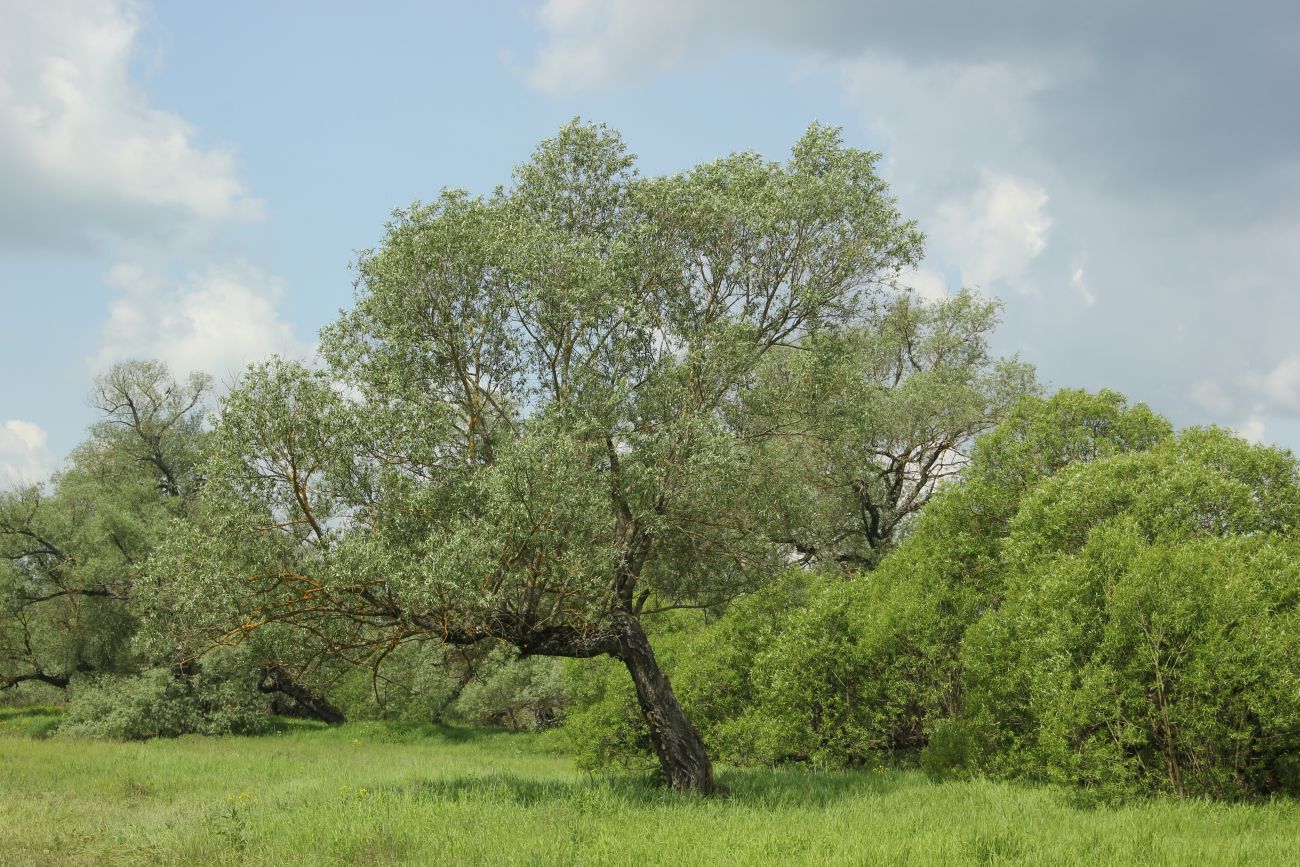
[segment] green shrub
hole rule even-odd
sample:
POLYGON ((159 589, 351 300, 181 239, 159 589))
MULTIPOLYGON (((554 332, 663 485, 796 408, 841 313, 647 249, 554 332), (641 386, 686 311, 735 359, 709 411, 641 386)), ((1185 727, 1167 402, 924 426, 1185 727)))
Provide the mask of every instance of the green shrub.
MULTIPOLYGON (((824 584, 789 620, 785 635, 762 644, 753 667, 754 695, 734 729, 747 735, 751 758, 767 762, 795 760, 836 767, 870 764, 883 759, 914 763, 934 732, 950 732, 942 723, 961 714, 962 677, 961 644, 966 632, 1004 594, 1006 575, 1001 556, 1003 541, 1022 498, 1045 479, 1071 465, 1148 448, 1170 437, 1169 424, 1142 405, 1128 406, 1119 394, 1061 391, 1049 399, 1027 398, 993 431, 978 440, 965 482, 935 495, 906 539, 876 569, 847 581, 824 584)), ((931 766, 947 761, 951 743, 931 756, 931 766)))
POLYGON ((888 589, 867 575, 849 582, 839 578, 824 578, 806 605, 789 615, 782 634, 762 648, 755 661, 753 679, 755 685, 753 705, 737 720, 734 731, 745 736, 750 759, 769 764, 790 761, 806 762, 825 767, 845 767, 875 764, 883 752, 892 752, 911 739, 906 722, 897 724, 914 700, 918 681, 899 670, 875 664, 881 658, 877 641, 893 637, 873 627, 871 615, 891 610, 883 605, 888 589))
MULTIPOLYGON (((790 619, 806 605, 824 582, 797 568, 759 591, 731 604, 722 615, 699 611, 669 612, 648 621, 655 651, 689 719, 699 729, 713 758, 735 764, 767 763, 774 751, 766 734, 767 721, 751 716, 756 701, 755 664, 768 647, 783 642, 790 619)), ((565 668, 568 694, 572 702, 563 725, 581 766, 587 769, 651 770, 656 764, 648 730, 623 663, 608 658, 570 662, 565 668)))
POLYGON ((499 725, 511 730, 542 730, 560 721, 568 702, 562 661, 545 657, 519 659, 517 654, 487 643, 465 648, 427 641, 400 645, 383 658, 377 671, 362 665, 343 672, 330 687, 327 695, 343 710, 349 721, 376 720, 408 722, 468 722, 480 725, 499 725))
POLYGON ((567 691, 573 703, 562 726, 577 766, 584 771, 627 771, 648 772, 657 767, 647 726, 638 705, 633 686, 622 663, 607 656, 583 660, 566 660, 564 664, 567 691))
POLYGON ((57 733, 65 736, 118 740, 139 740, 193 733, 210 735, 259 733, 268 729, 270 722, 264 708, 264 702, 251 683, 198 675, 186 681, 165 669, 150 669, 135 675, 107 675, 77 683, 72 689, 72 699, 57 733))
POLYGON ((920 767, 931 780, 937 781, 967 778, 975 772, 979 761, 987 750, 980 730, 965 719, 950 717, 939 719, 935 724, 920 755, 920 767))
POLYGON ((1295 461, 1286 453, 1247 444, 1224 432, 1195 430, 1146 454, 1117 457, 1063 473, 1036 489, 1013 521, 1003 558, 1008 590, 1002 603, 969 632, 962 653, 967 715, 990 739, 982 765, 996 773, 1079 783, 1116 795, 1150 791, 1232 798, 1275 792, 1299 793, 1295 756, 1300 750, 1300 524, 1300 488, 1295 461))
MULTIPOLYGON (((936 496, 907 539, 873 571, 846 581, 798 571, 781 585, 734 603, 715 620, 684 619, 654 641, 683 705, 716 758, 738 764, 801 762, 837 767, 914 760, 934 779, 986 773, 1082 784, 1107 795, 1158 792, 1233 798, 1300 789, 1300 475, 1290 453, 1249 445, 1225 431, 1193 429, 1173 438, 1164 419, 1111 393, 1062 392, 1048 401, 1029 400, 978 446, 966 481, 936 496)), ((615 661, 575 666, 574 707, 567 727, 586 764, 646 762, 650 745, 630 686, 615 661)))
POLYGON ((328 691, 328 696, 344 713, 349 721, 378 720, 409 722, 445 722, 458 693, 471 676, 469 669, 476 649, 451 648, 436 642, 416 642, 399 646, 383 658, 377 671, 369 666, 350 667, 339 676, 328 691))
POLYGON ((475 677, 461 692, 453 707, 455 714, 462 719, 479 724, 500 725, 512 731, 536 731, 551 727, 559 722, 568 703, 563 663, 560 659, 547 657, 518 658, 517 652, 504 648, 495 648, 475 668, 475 677))
POLYGON ((771 764, 781 752, 771 716, 757 713, 765 686, 763 681, 770 676, 765 658, 771 649, 788 645, 795 620, 834 581, 799 569, 794 569, 761 590, 732 603, 719 617, 682 619, 673 634, 659 640, 669 664, 674 688, 690 719, 696 724, 713 755, 723 761, 740 765, 771 764))

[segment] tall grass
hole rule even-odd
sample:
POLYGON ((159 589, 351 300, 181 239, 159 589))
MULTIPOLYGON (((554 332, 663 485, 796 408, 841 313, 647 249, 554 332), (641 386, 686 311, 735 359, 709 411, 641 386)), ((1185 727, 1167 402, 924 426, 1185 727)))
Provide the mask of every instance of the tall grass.
POLYGON ((466 729, 359 724, 329 730, 287 724, 280 733, 256 738, 188 738, 124 744, 32 738, 42 714, 1 712, 0 757, 0 864, 753 864, 1287 864, 1300 854, 1300 804, 1289 801, 1244 805, 1159 800, 1114 807, 1082 804, 1071 790, 981 781, 931 784, 921 774, 905 772, 821 773, 797 769, 720 771, 729 796, 711 799, 676 796, 635 781, 601 780, 582 775, 542 737, 466 729))

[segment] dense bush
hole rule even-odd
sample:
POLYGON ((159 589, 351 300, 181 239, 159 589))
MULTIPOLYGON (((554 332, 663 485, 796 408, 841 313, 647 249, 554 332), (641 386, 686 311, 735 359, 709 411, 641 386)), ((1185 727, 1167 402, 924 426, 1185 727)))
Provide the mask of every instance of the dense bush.
MULTIPOLYGON (((623 663, 611 657, 597 657, 590 659, 565 660, 562 669, 568 705, 564 719, 563 733, 579 767, 584 770, 650 771, 658 766, 645 717, 639 707, 634 688, 623 663)), ((695 694, 684 690, 678 668, 684 657, 701 649, 709 631, 705 611, 669 611, 647 621, 647 631, 651 635, 657 660, 668 676, 686 712, 697 726, 712 752, 717 749, 708 739, 708 726, 695 719, 698 709, 692 700, 695 694)))
MULTIPOLYGON (((733 764, 772 764, 789 756, 775 740, 773 721, 756 713, 761 685, 756 679, 767 675, 758 668, 760 657, 771 648, 784 646, 793 618, 819 594, 840 580, 793 569, 772 584, 731 604, 722 615, 708 611, 679 611, 659 616, 651 624, 657 656, 669 675, 677 696, 714 757, 733 764)), ((564 727, 581 768, 617 768, 650 770, 655 763, 646 723, 622 664, 611 659, 573 661, 564 667, 570 704, 564 727)))
POLYGON ((536 731, 555 726, 561 719, 568 702, 562 660, 551 657, 535 657, 519 658, 516 651, 499 647, 479 664, 474 678, 462 691, 453 708, 459 718, 479 724, 499 725, 511 731, 536 731))
MULTIPOLYGON (((785 582, 733 604, 720 618, 680 617, 672 627, 655 634, 656 647, 677 693, 712 753, 725 762, 744 765, 770 765, 794 761, 826 767, 851 767, 878 763, 882 758, 915 752, 924 741, 923 723, 937 676, 922 667, 948 649, 928 644, 944 631, 931 619, 938 614, 916 584, 892 585, 869 574, 851 582, 838 575, 806 573, 790 575, 785 582), (914 650, 925 644, 926 655, 914 650)), ((652 767, 654 758, 635 696, 616 660, 575 663, 570 668, 570 689, 575 705, 565 723, 583 767, 652 767)))
POLYGON ((1230 797, 1300 788, 1300 568, 1300 478, 1290 454, 1250 445, 1224 432, 1195 430, 1146 454, 1123 456, 1066 471, 1038 488, 1015 517, 1005 548, 1006 599, 971 631, 962 650, 967 717, 987 745, 982 764, 993 772, 1077 782, 1113 792, 1154 791, 1230 797))
POLYGON ((357 666, 346 671, 331 686, 327 694, 343 709, 349 720, 383 720, 413 722, 459 722, 500 726, 512 731, 545 729, 561 721, 568 699, 562 661, 548 657, 519 658, 517 653, 485 643, 468 648, 428 641, 402 645, 384 657, 379 667, 357 666))
POLYGON ((444 722, 463 684, 471 677, 461 656, 434 642, 415 642, 397 647, 383 658, 378 667, 360 664, 346 669, 328 691, 330 696, 350 720, 384 720, 408 722, 444 722))
MULTIPOLYGON (((638 706, 633 688, 621 663, 607 656, 584 660, 565 660, 566 691, 573 703, 564 721, 563 731, 578 768, 587 771, 615 770, 648 772, 657 766, 645 719, 638 706)), ((659 659, 671 676, 660 645, 659 659)))
POLYGON ((72 700, 58 731, 60 735, 117 740, 140 740, 194 733, 211 735, 259 733, 268 730, 270 723, 264 705, 251 683, 229 678, 205 678, 202 674, 183 680, 167 669, 148 669, 133 675, 106 675, 76 683, 72 691, 72 700))
POLYGON ((758 654, 754 680, 759 685, 748 718, 761 721, 758 760, 798 759, 835 767, 870 764, 883 758, 913 762, 938 732, 941 736, 927 765, 937 769, 939 755, 966 756, 975 748, 967 732, 948 722, 960 713, 962 694, 960 649, 966 630, 1000 599, 1006 579, 1000 555, 1007 530, 1023 496, 1044 479, 1071 465, 1149 448, 1171 436, 1168 423, 1142 405, 1128 406, 1119 394, 1063 391, 1048 399, 1026 398, 993 431, 978 440, 964 482, 936 495, 902 545, 875 570, 828 586, 790 619, 787 634, 758 654))
POLYGON ((723 760, 738 764, 770 764, 785 757, 784 747, 775 741, 773 720, 756 712, 760 706, 759 697, 765 687, 765 655, 788 646, 790 633, 798 615, 828 587, 839 580, 795 569, 760 591, 732 603, 721 616, 680 618, 672 635, 662 640, 679 697, 700 729, 710 749, 723 760))
POLYGON ((766 763, 793 759, 827 767, 863 766, 913 753, 923 743, 926 709, 941 701, 942 680, 934 669, 946 648, 935 638, 945 632, 940 613, 912 582, 894 584, 871 572, 852 581, 828 582, 808 605, 793 615, 780 642, 759 655, 754 669, 755 705, 741 720, 749 720, 754 750, 750 757, 766 763))
MULTIPOLYGON (((795 760, 832 768, 868 765, 884 760, 915 762, 937 732, 941 738, 927 764, 935 774, 975 754, 975 737, 958 722, 962 692, 960 650, 966 630, 1003 596, 1005 576, 1000 549, 1022 497, 1041 481, 1068 466, 1149 448, 1171 436, 1170 425, 1143 405, 1129 406, 1119 394, 1063 391, 1048 399, 1026 398, 996 429, 978 440, 965 482, 936 495, 904 543, 875 570, 848 578, 795 569, 781 582, 732 604, 721 617, 702 625, 698 618, 655 635, 657 646, 684 707, 718 758, 738 764, 771 764, 795 760)), ((579 668, 594 673, 575 689, 575 742, 590 764, 604 756, 626 764, 648 747, 631 689, 602 681, 602 672, 617 677, 613 666, 579 668)))

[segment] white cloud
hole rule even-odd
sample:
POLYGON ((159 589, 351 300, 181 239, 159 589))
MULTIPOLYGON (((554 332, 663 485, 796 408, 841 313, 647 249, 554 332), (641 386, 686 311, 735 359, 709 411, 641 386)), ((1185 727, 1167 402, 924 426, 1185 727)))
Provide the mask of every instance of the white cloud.
POLYGON ((527 77, 530 86, 554 94, 614 86, 646 72, 664 72, 699 54, 703 41, 716 41, 717 33, 707 25, 719 10, 703 3, 674 0, 646 3, 633 0, 547 0, 538 11, 538 20, 548 37, 527 77))
POLYGON ((0 249, 92 247, 101 239, 167 235, 188 223, 254 219, 262 214, 261 203, 249 195, 230 150, 198 145, 196 129, 179 115, 153 107, 130 71, 141 21, 132 0, 19 0, 5 4, 4 25, 0 29, 0 185, 6 195, 0 207, 0 249))
POLYGON ((1300 356, 1292 356, 1277 364, 1272 370, 1260 377, 1255 377, 1255 382, 1263 397, 1278 408, 1292 412, 1300 412, 1300 356))
POLYGON ((1089 289, 1085 280, 1085 272, 1081 265, 1075 264, 1071 269, 1071 284, 1079 293, 1085 305, 1090 307, 1096 304, 1096 297, 1089 289))
POLYGON ((1283 359, 1264 371, 1250 370, 1242 374, 1208 378, 1197 382, 1191 390, 1191 398, 1195 404, 1219 418, 1246 417, 1245 421, 1230 424, 1233 428, 1252 441, 1259 441, 1266 421, 1300 418, 1300 355, 1293 355, 1283 359))
POLYGON ((1053 384, 1116 387, 1168 414, 1179 424, 1214 422, 1275 434, 1300 415, 1300 355, 1294 355, 1294 324, 1300 316, 1300 246, 1300 114, 1277 108, 1291 103, 1300 82, 1293 47, 1300 35, 1294 0, 1247 0, 1248 13, 1229 17, 1212 5, 1104 0, 1075 8, 994 0, 981 4, 934 0, 909 3, 753 0, 547 0, 539 17, 543 43, 532 68, 532 85, 555 93, 605 88, 754 49, 805 69, 819 69, 842 88, 849 110, 885 152, 884 171, 904 211, 928 234, 928 266, 981 285, 992 294, 1025 293, 1008 306, 998 348, 1023 352, 1053 384))
POLYGON ((1264 440, 1264 433, 1266 426, 1263 418, 1259 416, 1253 416, 1233 427, 1234 431, 1240 436, 1253 444, 1261 444, 1264 440))
POLYGON ((114 266, 105 279, 122 292, 111 306, 100 351, 91 362, 97 370, 127 358, 159 358, 179 373, 200 370, 224 379, 233 376, 247 364, 275 353, 298 357, 309 355, 311 350, 297 339, 293 326, 281 319, 275 306, 285 291, 281 280, 247 264, 224 268, 213 267, 189 274, 181 283, 163 279, 134 264, 125 263, 114 266))
POLYGON ((1011 177, 987 174, 983 184, 969 196, 945 201, 938 206, 930 229, 935 245, 942 249, 947 258, 961 264, 963 282, 983 286, 1014 279, 1022 275, 1029 263, 1045 249, 1052 221, 1045 211, 1049 198, 1046 190, 1032 182, 1011 177))
POLYGON ((947 283, 942 274, 932 268, 920 267, 900 281, 913 290, 924 301, 938 301, 949 297, 947 283))
POLYGON ((55 461, 47 446, 47 432, 35 423, 14 419, 0 424, 0 489, 15 485, 35 483, 44 480, 54 469, 55 461))

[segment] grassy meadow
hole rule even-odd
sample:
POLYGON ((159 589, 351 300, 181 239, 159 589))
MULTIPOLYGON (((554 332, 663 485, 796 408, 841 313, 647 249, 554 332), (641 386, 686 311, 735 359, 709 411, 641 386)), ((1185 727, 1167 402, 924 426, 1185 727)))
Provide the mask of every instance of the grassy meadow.
POLYGON ((676 796, 635 781, 595 779, 576 771, 553 737, 470 729, 357 724, 331 729, 287 722, 280 733, 254 738, 185 738, 121 744, 44 738, 56 719, 49 711, 0 710, 0 865, 25 864, 719 864, 1294 864, 1300 851, 1300 802, 1241 805, 1158 800, 1113 807, 1084 804, 1071 790, 980 781, 934 784, 916 772, 820 773, 808 770, 721 769, 729 796, 711 799, 676 796))

